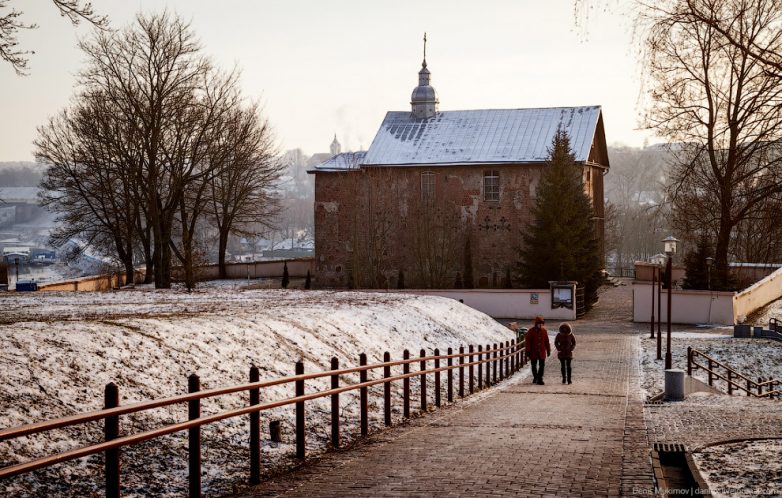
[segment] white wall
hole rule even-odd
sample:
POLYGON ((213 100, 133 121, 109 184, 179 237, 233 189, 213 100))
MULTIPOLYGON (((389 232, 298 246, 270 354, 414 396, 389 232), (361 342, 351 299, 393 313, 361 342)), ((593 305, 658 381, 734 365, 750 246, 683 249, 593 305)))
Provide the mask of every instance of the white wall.
POLYGON ((734 302, 735 313, 739 321, 744 321, 749 314, 758 309, 782 297, 782 267, 763 279, 735 295, 734 302))
MULTIPOLYGON (((729 325, 736 323, 736 318, 733 305, 735 292, 727 292, 672 289, 672 311, 671 322, 681 324, 703 324, 707 323, 729 325)), ((649 322, 651 318, 652 286, 650 282, 644 282, 634 281, 633 286, 633 322, 649 322)), ((661 296, 661 313, 663 321, 667 320, 667 290, 663 289, 661 296)), ((657 320, 657 296, 655 287, 655 298, 654 312, 657 320)))
POLYGON ((551 309, 551 289, 540 290, 520 289, 446 289, 444 290, 379 290, 375 292, 395 292, 422 295, 432 295, 445 297, 457 300, 462 299, 464 304, 495 318, 507 318, 532 319, 536 316, 541 315, 547 319, 560 320, 576 320, 576 310, 564 308, 551 309), (532 304, 530 298, 532 294, 538 294, 538 304, 532 304))

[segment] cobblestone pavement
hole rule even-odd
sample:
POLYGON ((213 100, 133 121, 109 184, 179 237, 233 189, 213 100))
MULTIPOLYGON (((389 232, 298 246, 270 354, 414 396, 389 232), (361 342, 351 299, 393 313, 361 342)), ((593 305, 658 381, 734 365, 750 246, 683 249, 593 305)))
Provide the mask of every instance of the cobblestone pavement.
POLYGON ((527 369, 488 392, 371 437, 350 450, 334 452, 297 470, 249 490, 242 496, 363 496, 525 496, 610 497, 652 493, 652 474, 638 382, 637 331, 629 321, 628 288, 608 289, 590 318, 574 324, 578 342, 573 363, 573 385, 560 384, 559 363, 553 355, 547 363, 545 386, 532 385, 527 369))

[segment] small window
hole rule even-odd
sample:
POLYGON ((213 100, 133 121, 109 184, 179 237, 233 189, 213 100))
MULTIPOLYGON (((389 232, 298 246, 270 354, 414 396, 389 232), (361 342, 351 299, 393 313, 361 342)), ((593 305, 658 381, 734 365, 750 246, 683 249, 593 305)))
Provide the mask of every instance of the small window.
POLYGON ((499 201, 499 171, 485 171, 483 180, 484 194, 484 201, 499 201))
POLYGON ((421 172, 421 196, 422 200, 432 200, 435 195, 435 176, 433 172, 421 172))

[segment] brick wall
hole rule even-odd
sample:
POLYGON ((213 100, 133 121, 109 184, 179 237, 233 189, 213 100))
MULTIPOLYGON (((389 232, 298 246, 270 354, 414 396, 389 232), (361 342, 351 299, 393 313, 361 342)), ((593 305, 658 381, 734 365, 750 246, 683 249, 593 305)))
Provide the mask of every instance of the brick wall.
MULTIPOLYGON (((476 288, 501 287, 507 268, 513 269, 516 264, 524 230, 531 221, 531 211, 543 166, 537 165, 410 167, 369 167, 343 172, 320 172, 315 175, 315 282, 318 287, 396 288, 400 269, 404 274, 406 288, 453 288, 458 271, 464 279, 464 258, 466 239, 470 239, 474 280, 476 288), (484 200, 484 173, 490 170, 499 172, 499 201, 484 200), (422 196, 422 173, 431 173, 434 180, 434 196, 422 196)), ((602 189, 602 182, 586 186, 592 194, 602 189)), ((601 174, 598 168, 590 168, 592 176, 601 174)), ((602 201, 597 208, 602 214, 602 201)))

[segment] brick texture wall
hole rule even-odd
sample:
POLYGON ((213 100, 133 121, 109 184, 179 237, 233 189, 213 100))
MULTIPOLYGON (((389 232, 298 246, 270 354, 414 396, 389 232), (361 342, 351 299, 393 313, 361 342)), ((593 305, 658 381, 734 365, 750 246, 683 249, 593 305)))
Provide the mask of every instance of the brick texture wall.
MULTIPOLYGON (((411 167, 369 167, 343 172, 317 172, 315 183, 315 284, 319 287, 396 288, 401 269, 406 288, 453 288, 458 272, 464 278, 466 240, 470 239, 474 285, 480 288, 501 287, 508 267, 512 270, 517 262, 523 232, 531 221, 531 213, 543 165, 534 165, 411 167), (499 201, 484 200, 484 174, 488 171, 499 172, 499 201), (434 178, 434 195, 428 196, 422 192, 422 173, 434 178)), ((597 198, 596 215, 602 219, 602 172, 599 168, 585 166, 585 188, 592 198, 597 198)))

